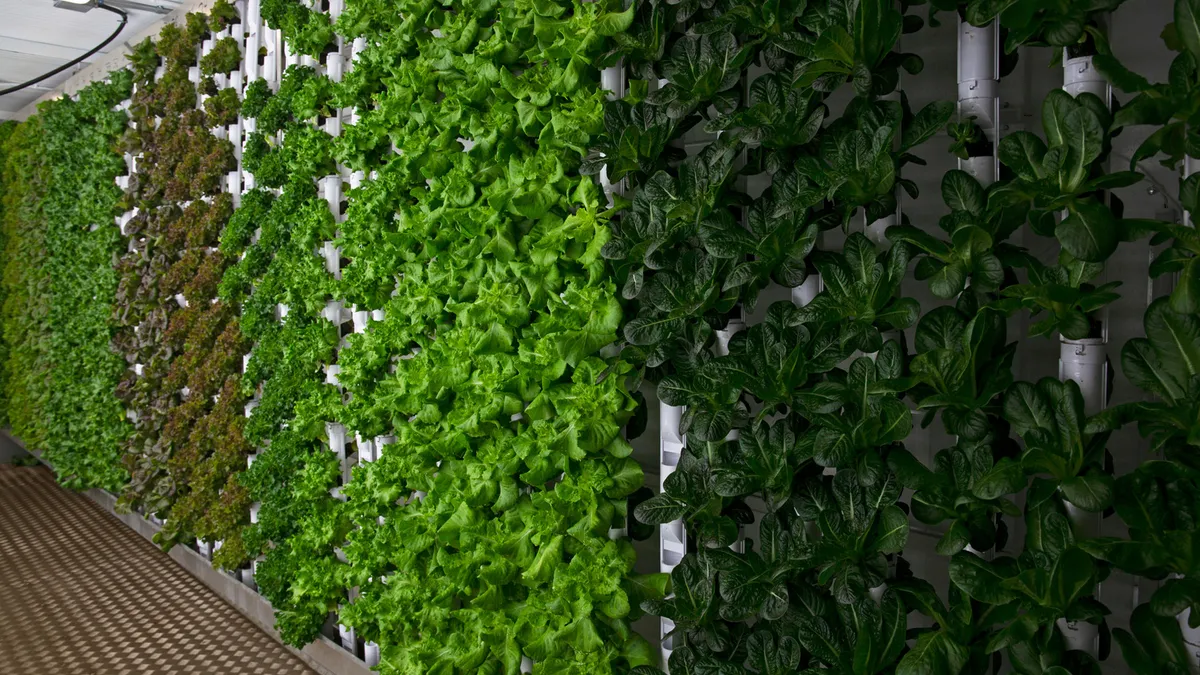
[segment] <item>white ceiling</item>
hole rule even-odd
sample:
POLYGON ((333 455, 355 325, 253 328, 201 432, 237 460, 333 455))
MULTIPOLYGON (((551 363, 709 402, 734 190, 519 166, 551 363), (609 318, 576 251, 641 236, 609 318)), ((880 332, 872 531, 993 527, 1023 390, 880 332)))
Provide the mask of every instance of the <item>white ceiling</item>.
MULTIPOLYGON (((80 56, 101 42, 116 28, 120 20, 116 14, 100 9, 82 13, 54 7, 54 0, 0 0, 0 85, 0 90, 35 77, 80 56)), ((7 119, 41 96, 53 90, 78 70, 110 51, 123 49, 126 42, 164 17, 157 13, 128 9, 129 21, 119 36, 103 50, 82 63, 24 90, 0 97, 0 120, 7 119)), ((145 4, 174 9, 181 4, 181 0, 142 0, 145 4)))

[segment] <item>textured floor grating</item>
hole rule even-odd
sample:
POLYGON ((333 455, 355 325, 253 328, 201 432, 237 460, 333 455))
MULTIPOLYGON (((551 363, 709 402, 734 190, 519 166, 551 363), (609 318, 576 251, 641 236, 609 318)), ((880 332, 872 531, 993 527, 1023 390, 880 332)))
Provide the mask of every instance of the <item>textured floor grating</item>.
POLYGON ((0 466, 0 673, 7 675, 153 675, 200 674, 241 675, 314 674, 307 666, 151 544, 83 496, 58 488, 47 469, 0 466))

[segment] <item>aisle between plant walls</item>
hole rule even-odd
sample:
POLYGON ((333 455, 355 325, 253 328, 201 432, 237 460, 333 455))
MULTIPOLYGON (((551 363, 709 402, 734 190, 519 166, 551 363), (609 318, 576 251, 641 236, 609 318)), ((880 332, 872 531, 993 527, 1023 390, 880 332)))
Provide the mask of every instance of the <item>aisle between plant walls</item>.
MULTIPOLYGON (((982 151, 972 122, 941 101, 914 112, 897 84, 923 64, 898 48, 900 37, 923 29, 915 7, 877 0, 720 5, 599 2, 401 3, 351 0, 335 20, 294 0, 263 1, 262 16, 318 67, 290 66, 278 84, 228 82, 242 57, 236 40, 216 39, 241 18, 225 1, 142 45, 111 81, 49 104, 3 140, 4 398, 15 433, 46 451, 67 485, 122 490, 122 504, 166 520, 159 542, 222 541, 213 563, 233 571, 257 560, 256 583, 275 608, 282 637, 298 647, 314 639, 331 616, 381 648, 381 673, 652 673, 663 663, 630 624, 643 610, 672 620, 670 672, 976 673, 1006 659, 1021 674, 1100 673, 1100 661, 1123 660, 1136 675, 1188 672, 1187 614, 1200 600, 1193 553, 1200 383, 1199 237, 1188 227, 1125 218, 1110 191, 1137 183, 1139 160, 1185 161, 1200 78, 1200 4, 1179 0, 1164 39, 1178 53, 1168 84, 1152 85, 1109 55, 1099 15, 1121 3, 1015 3, 999 16, 1008 53, 1033 45, 1096 52, 1095 63, 1133 99, 1112 112, 1094 95, 1054 92, 1043 104, 1043 134, 1013 133, 1000 140, 1001 180, 987 186, 957 169, 943 176, 941 230, 894 215, 932 136, 948 125, 956 154, 982 151), (1029 309, 1032 335, 1090 337, 1117 286, 1095 281, 1118 245, 1147 237, 1167 247, 1150 272, 1180 275, 1173 292, 1146 310, 1145 335, 1122 349, 1123 372, 1156 400, 1089 414, 1073 381, 1013 382, 1010 317, 1029 309), (643 378, 679 413, 687 448, 661 494, 642 503, 643 476, 628 444, 644 428, 643 378), (1107 645, 1109 612, 1094 590, 1114 569, 1165 582, 1114 637, 1119 655, 1065 641, 1061 621, 1093 623, 1107 645), (678 520, 687 534, 687 554, 669 575, 636 575, 630 536, 678 520), (911 518, 940 529, 936 553, 950 558, 948 590, 914 576, 906 561, 911 518), (1135 422, 1159 455, 1129 475, 1113 476, 1109 434, 1135 422), (241 158, 254 186, 235 199, 220 190, 236 153, 210 130, 239 120, 253 121, 241 158), (916 408, 926 426, 939 419, 955 441, 926 466, 906 448, 916 408), (1156 128, 1127 171, 1110 161, 1112 135, 1133 124, 1156 128), (1052 266, 1013 243, 1024 224, 1063 250, 1052 266), (909 269, 946 305, 925 309, 899 292, 909 269), (740 326, 769 286, 795 289, 756 325, 740 326), (1096 537, 1081 521, 1120 517, 1129 539, 1096 537), (331 78, 326 56, 361 37, 345 76, 331 78), (599 68, 622 60, 629 89, 604 93, 599 68), (124 203, 116 186, 123 148, 136 157, 124 203), (356 118, 336 136, 320 123, 353 108, 356 118), (689 157, 678 146, 702 128, 711 141, 689 157), (346 182, 345 205, 330 202, 328 185, 346 182), (112 216, 136 205, 122 238, 112 216), (850 233, 836 251, 825 244, 839 228, 850 233), (334 265, 319 254, 332 241, 341 252, 334 265), (339 452, 358 456, 346 477, 339 452)), ((995 18, 993 3, 933 1, 930 8, 982 24, 995 18)), ((1200 177, 1183 181, 1180 200, 1191 213, 1200 205, 1200 177)))

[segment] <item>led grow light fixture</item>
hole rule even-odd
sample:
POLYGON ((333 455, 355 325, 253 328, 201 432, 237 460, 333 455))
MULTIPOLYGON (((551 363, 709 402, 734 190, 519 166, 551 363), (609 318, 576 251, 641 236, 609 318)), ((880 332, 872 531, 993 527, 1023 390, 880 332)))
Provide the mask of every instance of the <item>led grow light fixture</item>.
POLYGON ((95 0, 54 0, 54 6, 56 7, 78 12, 87 12, 97 5, 95 0))

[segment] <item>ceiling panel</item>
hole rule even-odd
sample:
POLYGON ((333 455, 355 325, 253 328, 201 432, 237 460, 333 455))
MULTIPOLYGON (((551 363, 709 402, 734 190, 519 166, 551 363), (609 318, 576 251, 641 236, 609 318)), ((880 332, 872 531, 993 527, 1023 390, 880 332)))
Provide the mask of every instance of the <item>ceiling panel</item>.
MULTIPOLYGON (((113 31, 119 23, 119 16, 99 8, 83 13, 54 7, 52 0, 0 0, 0 15, 5 18, 0 24, 0 36, 17 38, 54 45, 81 47, 87 49, 101 41, 113 31)), ((141 16, 154 16, 138 12, 141 16)))
POLYGON ((27 89, 0 97, 0 117, 6 119, 10 118, 17 112, 44 94, 45 92, 41 90, 31 90, 27 89))
MULTIPOLYGON (((7 83, 18 83, 26 81, 51 70, 65 62, 63 59, 32 55, 0 50, 0 75, 0 81, 7 83)), ((9 84, 0 85, 0 89, 6 88, 9 84)))
MULTIPOLYGON (((51 70, 87 52, 109 36, 119 24, 119 17, 100 8, 83 13, 54 7, 53 0, 0 0, 0 82, 12 84, 26 81, 51 70)), ((52 88, 66 80, 72 74, 101 56, 97 55, 40 84, 38 89, 0 96, 0 114, 18 110, 47 92, 46 87, 52 88)), ((128 23, 119 37, 99 53, 121 48, 124 42, 162 18, 160 14, 130 9, 128 23)), ((147 0, 147 4, 162 5, 172 9, 180 4, 175 0, 147 0)), ((8 86, 0 83, 0 90, 8 86)))

